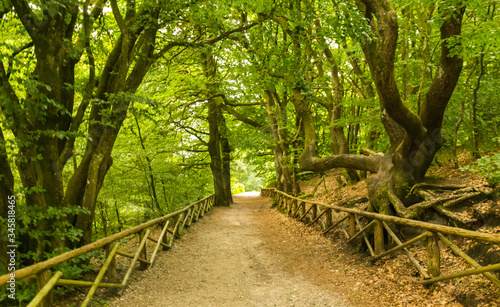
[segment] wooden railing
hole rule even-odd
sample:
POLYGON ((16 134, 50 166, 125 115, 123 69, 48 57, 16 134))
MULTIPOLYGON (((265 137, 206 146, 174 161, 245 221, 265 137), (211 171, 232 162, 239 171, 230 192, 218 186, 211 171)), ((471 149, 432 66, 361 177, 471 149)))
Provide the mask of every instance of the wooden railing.
POLYGON ((323 219, 323 233, 326 234, 345 221, 348 230, 341 228, 350 244, 361 235, 370 253, 372 262, 397 251, 403 250, 412 264, 416 268, 423 279, 422 284, 429 285, 437 282, 471 275, 482 274, 500 289, 500 280, 491 272, 500 270, 500 263, 484 266, 480 265, 444 235, 456 236, 500 245, 500 236, 481 232, 446 226, 359 210, 341 207, 297 198, 275 189, 262 189, 261 195, 265 197, 272 197, 278 209, 293 218, 303 221, 308 218, 307 224, 312 225, 323 219), (439 241, 449 248, 458 256, 465 260, 473 269, 461 271, 447 275, 442 276, 440 272, 440 250, 439 241), (389 226, 390 223, 408 226, 426 231, 418 236, 403 243, 389 226), (424 269, 407 248, 423 240, 427 239, 426 245, 427 253, 427 269, 424 269), (384 241, 384 234, 385 230, 397 245, 386 251, 384 241), (348 213, 343 217, 336 221, 332 221, 332 211, 348 213), (373 226, 373 247, 366 232, 373 226), (367 222, 363 227, 359 218, 365 218, 367 222))
MULTIPOLYGON (((93 296, 98 288, 120 288, 118 294, 122 294, 134 268, 136 263, 140 262, 140 269, 151 268, 161 245, 164 250, 171 248, 175 238, 180 237, 180 232, 184 227, 189 226, 210 210, 214 204, 215 196, 211 195, 192 204, 180 210, 101 239, 77 249, 72 250, 42 262, 12 272, 15 276, 16 281, 36 282, 37 288, 37 295, 27 306, 39 306, 48 307, 52 306, 51 290, 55 286, 67 286, 90 287, 86 297, 81 306, 88 306, 93 296), (53 274, 50 269, 55 266, 104 247, 107 257, 94 281, 85 281, 61 279, 63 274, 59 271, 53 274), (101 282, 105 275, 109 280, 114 281, 118 280, 116 270, 116 254, 133 259, 121 283, 109 283, 101 282), (115 241, 137 234, 140 238, 140 243, 135 253, 128 253, 118 249, 120 244, 115 241), (162 230, 158 238, 154 238, 150 233, 151 227, 161 224, 162 230), (147 240, 155 243, 154 249, 149 258, 147 252, 147 240)), ((11 273, 0 276, 0 286, 5 286, 11 277, 11 273)))

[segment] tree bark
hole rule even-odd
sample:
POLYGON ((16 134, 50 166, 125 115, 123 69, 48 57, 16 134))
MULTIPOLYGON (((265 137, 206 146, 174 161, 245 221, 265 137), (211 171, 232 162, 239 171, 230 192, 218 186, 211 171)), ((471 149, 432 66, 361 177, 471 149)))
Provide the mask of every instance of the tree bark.
MULTIPOLYGON (((267 104, 266 105, 266 110, 268 118, 271 124, 271 132, 275 141, 275 146, 273 149, 277 179, 277 188, 281 191, 288 193, 294 193, 294 187, 292 175, 292 170, 290 164, 290 159, 289 150, 290 146, 287 125, 286 100, 280 98, 275 90, 266 90, 265 92, 267 104)), ((296 192, 299 192, 296 188, 296 192)))
POLYGON ((480 87, 482 78, 485 73, 484 58, 484 45, 481 49, 481 52, 479 60, 479 73, 476 85, 473 90, 472 114, 472 124, 473 128, 472 132, 473 146, 473 156, 476 158, 480 158, 479 147, 480 132, 479 125, 477 117, 478 103, 478 94, 480 87))
POLYGON ((156 190, 156 182, 153 171, 152 164, 151 165, 152 160, 149 156, 146 150, 139 123, 138 119, 136 114, 134 114, 134 117, 136 124, 139 140, 142 148, 144 152, 147 163, 148 168, 147 177, 146 179, 151 190, 151 195, 153 206, 153 207, 158 214, 161 214, 162 211, 159 202, 156 190))
POLYGON ((220 206, 229 206, 231 202, 230 177, 228 179, 229 171, 229 165, 224 166, 223 162, 227 163, 230 161, 223 161, 221 146, 222 146, 222 139, 220 129, 222 118, 222 113, 219 100, 222 98, 216 96, 218 92, 215 81, 217 74, 216 59, 208 52, 203 52, 201 55, 203 72, 208 84, 210 95, 207 101, 208 107, 208 113, 207 118, 209 125, 209 134, 208 149, 211 160, 210 165, 214 182, 215 205, 220 206))
POLYGON ((219 131, 221 138, 221 153, 222 171, 224 182, 224 187, 225 199, 228 199, 230 204, 234 202, 233 201, 231 190, 231 174, 230 170, 231 154, 231 149, 229 143, 228 136, 229 132, 226 124, 225 119, 223 114, 221 114, 221 120, 219 126, 219 131))

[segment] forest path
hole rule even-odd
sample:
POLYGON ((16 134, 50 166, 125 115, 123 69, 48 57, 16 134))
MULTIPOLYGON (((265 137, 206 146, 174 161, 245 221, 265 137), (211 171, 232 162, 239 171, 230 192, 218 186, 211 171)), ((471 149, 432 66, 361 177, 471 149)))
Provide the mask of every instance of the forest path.
POLYGON ((343 283, 344 271, 340 265, 337 270, 332 270, 331 264, 325 267, 326 261, 331 261, 331 257, 325 256, 325 245, 317 242, 325 239, 316 232, 305 232, 301 235, 287 233, 286 217, 270 207, 270 199, 246 193, 234 196, 234 204, 229 207, 217 207, 192 226, 187 234, 180 240, 176 241, 171 251, 162 254, 157 260, 153 269, 145 272, 127 288, 123 296, 114 300, 111 306, 255 306, 371 306, 369 298, 365 301, 356 292, 356 285, 343 283))

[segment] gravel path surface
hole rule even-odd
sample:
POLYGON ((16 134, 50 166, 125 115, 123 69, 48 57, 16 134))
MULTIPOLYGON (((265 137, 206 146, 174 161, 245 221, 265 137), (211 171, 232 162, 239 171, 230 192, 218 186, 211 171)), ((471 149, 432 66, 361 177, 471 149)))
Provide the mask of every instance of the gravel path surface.
POLYGON ((321 270, 321 259, 313 256, 321 252, 314 250, 316 245, 304 243, 309 241, 286 233, 276 210, 270 209, 270 199, 258 196, 234 195, 235 203, 229 207, 216 208, 191 227, 186 235, 180 240, 176 241, 172 250, 160 255, 153 269, 142 273, 137 280, 131 282, 123 296, 114 300, 111 306, 235 306, 364 306, 371 304, 358 298, 348 303, 341 298, 348 287, 353 291, 352 285, 334 286, 328 282, 342 277, 336 270, 321 270))

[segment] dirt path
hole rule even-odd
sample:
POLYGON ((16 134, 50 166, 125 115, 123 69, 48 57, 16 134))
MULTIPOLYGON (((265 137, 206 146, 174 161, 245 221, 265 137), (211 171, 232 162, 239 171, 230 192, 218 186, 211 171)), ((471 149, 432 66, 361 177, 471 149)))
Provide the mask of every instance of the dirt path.
POLYGON ((321 257, 323 245, 317 243, 324 239, 315 233, 306 233, 302 236, 291 236, 286 231, 282 220, 276 210, 270 209, 270 200, 257 196, 234 196, 235 204, 227 208, 217 208, 196 223, 184 237, 175 243, 172 250, 163 254, 157 261, 153 270, 147 271, 131 284, 123 296, 113 301, 111 306, 265 306, 366 306, 372 304, 356 296, 356 285, 344 284, 340 281, 344 272, 341 267, 334 271, 330 263, 326 271, 322 266, 326 259, 321 257), (345 295, 347 287, 350 294, 345 295))

